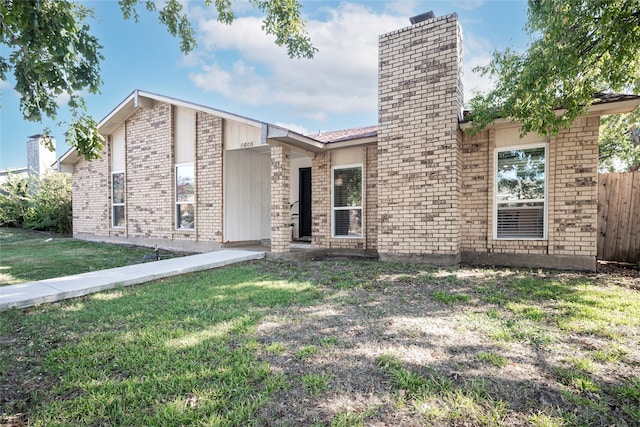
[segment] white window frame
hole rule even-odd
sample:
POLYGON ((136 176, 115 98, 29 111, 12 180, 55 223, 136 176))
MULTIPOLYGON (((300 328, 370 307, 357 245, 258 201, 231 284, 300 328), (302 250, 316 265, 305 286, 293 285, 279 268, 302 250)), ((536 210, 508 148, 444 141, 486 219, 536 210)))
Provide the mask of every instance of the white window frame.
POLYGON ((195 196, 196 191, 195 162, 187 162, 183 163, 175 164, 174 169, 174 177, 173 181, 174 191, 174 205, 175 227, 176 231, 194 231, 196 227, 196 194, 195 196), (193 181, 194 190, 194 202, 182 202, 178 201, 178 188, 177 190, 178 168, 188 166, 193 167, 194 177, 193 176, 194 182, 193 181), (179 227, 180 222, 179 213, 179 209, 181 205, 192 205, 194 210, 194 222, 193 227, 179 227))
POLYGON ((549 142, 541 142, 537 143, 496 147, 494 150, 493 173, 493 236, 494 240, 509 241, 518 241, 522 240, 541 241, 548 239, 548 213, 549 199, 548 195, 549 167, 549 142), (542 237, 520 237, 516 238, 508 237, 498 237, 498 170, 498 153, 505 151, 516 151, 530 149, 544 148, 545 152, 544 189, 544 199, 528 199, 517 202, 543 202, 543 233, 542 237))
POLYGON ((365 184, 364 179, 364 168, 362 163, 356 163, 358 164, 341 165, 333 166, 331 169, 331 177, 330 181, 331 189, 331 234, 332 238, 343 239, 364 239, 365 229, 365 218, 363 206, 364 196, 364 188, 365 184), (355 168, 360 168, 361 172, 361 200, 359 206, 339 207, 334 207, 334 194, 335 190, 334 179, 336 170, 347 169, 352 169, 355 168), (335 228, 336 222, 335 213, 339 210, 357 210, 360 209, 361 221, 361 234, 358 236, 340 235, 336 235, 335 228))
POLYGON ((121 225, 119 226, 114 223, 116 218, 114 214, 115 207, 122 207, 124 212, 125 220, 126 225, 126 172, 123 170, 120 171, 112 171, 111 176, 111 180, 110 184, 111 190, 111 228, 124 229, 125 225, 121 225), (120 203, 115 203, 115 198, 114 189, 115 191, 114 182, 114 176, 122 174, 123 178, 123 196, 124 202, 120 203))

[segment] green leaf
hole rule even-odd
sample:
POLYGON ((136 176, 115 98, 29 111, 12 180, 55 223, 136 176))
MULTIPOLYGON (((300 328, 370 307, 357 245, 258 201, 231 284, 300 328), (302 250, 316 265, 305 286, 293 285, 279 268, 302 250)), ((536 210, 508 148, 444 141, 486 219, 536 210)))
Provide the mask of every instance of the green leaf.
POLYGON ((606 91, 618 92, 624 90, 640 94, 640 0, 587 0, 578 2, 551 0, 530 0, 526 28, 531 38, 530 46, 523 54, 509 50, 494 53, 491 63, 475 70, 496 80, 494 89, 471 100, 470 106, 473 110, 470 116, 475 131, 484 128, 497 117, 512 119, 521 123, 523 133, 531 131, 543 134, 556 134, 562 128, 567 126, 586 111, 594 101, 594 94, 606 91), (553 109, 562 109, 559 114, 553 109))

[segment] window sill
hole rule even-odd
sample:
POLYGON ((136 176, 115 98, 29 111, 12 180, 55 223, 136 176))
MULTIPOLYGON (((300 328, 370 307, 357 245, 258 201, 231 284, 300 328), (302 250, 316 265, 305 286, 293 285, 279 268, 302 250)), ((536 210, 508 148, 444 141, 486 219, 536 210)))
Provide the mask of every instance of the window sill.
POLYGON ((547 242, 549 238, 500 238, 494 237, 493 239, 494 241, 505 242, 521 241, 538 242, 547 242))
POLYGON ((179 234, 192 234, 196 232, 195 228, 192 228, 188 229, 176 229, 175 228, 174 233, 179 234))

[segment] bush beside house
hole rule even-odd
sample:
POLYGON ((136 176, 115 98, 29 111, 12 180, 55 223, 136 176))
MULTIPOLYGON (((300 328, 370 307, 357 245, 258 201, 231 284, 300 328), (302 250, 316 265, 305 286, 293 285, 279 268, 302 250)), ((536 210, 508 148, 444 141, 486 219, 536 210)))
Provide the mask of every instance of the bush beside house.
POLYGON ((71 174, 50 172, 39 178, 35 176, 11 176, 0 188, 0 226, 18 227, 62 233, 70 233, 72 229, 72 203, 71 174))

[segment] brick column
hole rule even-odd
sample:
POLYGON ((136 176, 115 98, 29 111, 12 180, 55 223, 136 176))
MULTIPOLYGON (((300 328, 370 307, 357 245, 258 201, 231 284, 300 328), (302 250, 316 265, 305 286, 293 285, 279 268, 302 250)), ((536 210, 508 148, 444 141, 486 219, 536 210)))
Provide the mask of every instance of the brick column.
POLYGON ((595 271, 597 250, 597 186, 598 144, 600 116, 578 118, 569 129, 562 129, 550 144, 555 151, 555 173, 550 177, 549 194, 549 254, 569 256, 584 259, 586 269, 595 271))
POLYGON ((462 88, 460 76, 461 62, 461 33, 457 20, 457 15, 453 14, 430 20, 380 36, 379 43, 379 113, 378 148, 378 187, 384 190, 378 191, 378 251, 382 260, 402 260, 448 264, 459 262, 461 237, 461 202, 460 198, 461 180, 461 139, 458 126, 462 88))
POLYGON ((330 227, 331 207, 330 202, 331 197, 330 160, 331 154, 327 152, 325 153, 317 153, 312 161, 312 241, 313 248, 326 248, 329 244, 329 240, 331 236, 330 227))
POLYGON ((282 146, 272 146, 271 151, 271 251, 275 253, 290 252, 290 246, 291 230, 290 225, 291 221, 290 214, 290 179, 291 174, 290 155, 290 149, 282 146))
POLYGON ((222 193, 223 183, 223 151, 222 128, 222 118, 204 113, 198 113, 197 128, 196 170, 197 176, 196 180, 197 192, 197 232, 198 240, 222 243, 223 213, 222 193))

